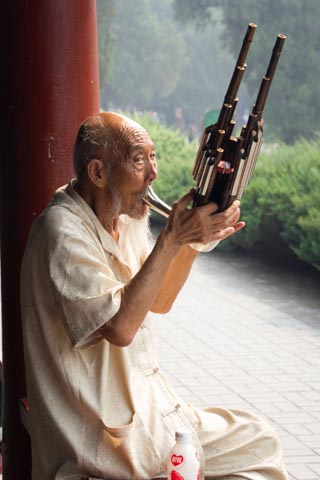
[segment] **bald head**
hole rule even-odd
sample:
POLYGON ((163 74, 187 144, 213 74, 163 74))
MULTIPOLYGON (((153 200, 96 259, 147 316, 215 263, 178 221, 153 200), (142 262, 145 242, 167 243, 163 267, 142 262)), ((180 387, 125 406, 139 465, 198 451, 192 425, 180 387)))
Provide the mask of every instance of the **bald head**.
POLYGON ((150 138, 145 129, 139 124, 126 116, 112 112, 102 112, 86 119, 82 124, 79 129, 74 151, 74 155, 73 159, 74 167, 78 179, 85 178, 87 167, 91 159, 95 158, 103 161, 107 167, 111 168, 113 163, 119 161, 126 159, 132 141, 136 135, 142 135, 150 138))

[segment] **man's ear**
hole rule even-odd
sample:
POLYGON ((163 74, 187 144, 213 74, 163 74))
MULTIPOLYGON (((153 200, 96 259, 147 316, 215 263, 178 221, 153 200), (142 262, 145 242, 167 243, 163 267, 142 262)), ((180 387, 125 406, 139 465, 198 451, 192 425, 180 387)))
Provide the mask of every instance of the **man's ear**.
POLYGON ((107 174, 103 161, 98 159, 91 159, 87 166, 87 173, 89 178, 93 184, 100 188, 105 186, 107 182, 107 174))

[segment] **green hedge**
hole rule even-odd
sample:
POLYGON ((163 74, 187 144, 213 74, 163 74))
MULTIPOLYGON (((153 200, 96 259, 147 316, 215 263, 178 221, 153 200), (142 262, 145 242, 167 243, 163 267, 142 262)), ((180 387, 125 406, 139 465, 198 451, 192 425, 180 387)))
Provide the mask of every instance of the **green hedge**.
MULTIPOLYGON (((242 218, 247 224, 246 228, 221 244, 225 248, 261 249, 284 255, 294 252, 297 258, 320 268, 320 143, 310 143, 306 141, 300 141, 291 146, 278 145, 266 148, 260 155, 252 178, 241 201, 242 218)), ((135 119, 147 129, 156 145, 159 169, 159 177, 154 186, 156 193, 165 201, 170 204, 180 197, 194 185, 191 173, 197 149, 196 143, 187 143, 184 134, 154 122, 147 116, 136 116, 135 119)))
POLYGON ((230 243, 249 249, 257 246, 271 250, 285 253, 286 248, 291 251, 300 259, 320 268, 320 144, 301 141, 291 146, 281 145, 273 149, 268 153, 261 152, 252 178, 244 194, 242 201, 242 215, 247 224, 244 231, 230 239, 230 243))

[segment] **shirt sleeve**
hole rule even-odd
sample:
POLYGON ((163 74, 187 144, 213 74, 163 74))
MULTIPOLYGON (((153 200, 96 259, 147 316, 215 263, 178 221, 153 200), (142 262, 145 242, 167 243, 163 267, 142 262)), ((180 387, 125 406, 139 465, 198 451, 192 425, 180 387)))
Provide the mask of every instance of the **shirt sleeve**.
POLYGON ((55 248, 51 249, 49 261, 50 275, 56 295, 56 300, 60 307, 61 315, 67 331, 74 348, 83 348, 102 340, 101 334, 97 331, 116 314, 120 306, 121 300, 121 293, 124 283, 116 278, 115 273, 117 269, 112 263, 116 261, 108 252, 83 229, 83 231, 60 236, 55 248))

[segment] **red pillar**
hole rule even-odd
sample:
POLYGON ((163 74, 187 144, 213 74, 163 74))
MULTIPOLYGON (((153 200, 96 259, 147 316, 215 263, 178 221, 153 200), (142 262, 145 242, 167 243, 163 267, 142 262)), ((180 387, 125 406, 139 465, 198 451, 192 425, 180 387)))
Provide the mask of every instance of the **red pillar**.
POLYGON ((1 239, 2 307, 4 398, 3 421, 4 480, 30 479, 30 447, 28 437, 21 426, 18 407, 19 399, 26 394, 19 302, 19 276, 21 260, 30 226, 35 217, 40 213, 57 187, 69 181, 73 174, 71 156, 76 133, 83 119, 99 110, 98 51, 97 43, 96 0, 16 0, 3 2, 1 15, 3 24, 0 32, 2 52, 1 83, 1 119, 2 203, 1 239))

